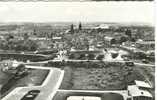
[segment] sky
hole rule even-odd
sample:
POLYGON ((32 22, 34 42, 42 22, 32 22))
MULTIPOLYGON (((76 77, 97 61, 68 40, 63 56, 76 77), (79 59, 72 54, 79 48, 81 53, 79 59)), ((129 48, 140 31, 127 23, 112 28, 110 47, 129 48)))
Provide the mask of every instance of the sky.
POLYGON ((0 2, 0 22, 70 22, 75 22, 79 21, 84 22, 110 22, 135 23, 153 23, 154 21, 154 4, 151 2, 101 2, 0 2))

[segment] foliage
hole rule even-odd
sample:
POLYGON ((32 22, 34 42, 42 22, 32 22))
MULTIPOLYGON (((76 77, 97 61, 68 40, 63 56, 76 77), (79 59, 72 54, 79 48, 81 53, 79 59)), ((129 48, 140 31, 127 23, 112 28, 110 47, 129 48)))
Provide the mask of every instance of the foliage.
POLYGON ((36 42, 31 40, 23 40, 9 39, 8 41, 4 40, 6 41, 0 42, 0 49, 4 50, 8 50, 23 51, 33 51, 37 50, 38 46, 36 42))

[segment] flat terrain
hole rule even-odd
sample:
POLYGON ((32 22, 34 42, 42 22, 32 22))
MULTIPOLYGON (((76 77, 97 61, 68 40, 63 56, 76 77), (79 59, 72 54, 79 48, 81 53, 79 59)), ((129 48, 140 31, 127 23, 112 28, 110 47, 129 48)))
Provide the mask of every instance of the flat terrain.
POLYGON ((134 80, 139 80, 144 81, 145 79, 145 77, 141 74, 135 68, 126 66, 122 64, 117 64, 119 65, 113 64, 106 64, 100 63, 102 64, 98 65, 100 67, 92 67, 92 66, 96 66, 91 64, 87 67, 85 66, 82 65, 82 67, 75 67, 75 64, 72 68, 72 66, 68 66, 64 68, 65 72, 65 75, 62 83, 60 89, 64 89, 85 90, 124 90, 126 89, 128 84, 134 84, 134 80), (91 67, 89 68, 88 68, 89 66, 91 67))

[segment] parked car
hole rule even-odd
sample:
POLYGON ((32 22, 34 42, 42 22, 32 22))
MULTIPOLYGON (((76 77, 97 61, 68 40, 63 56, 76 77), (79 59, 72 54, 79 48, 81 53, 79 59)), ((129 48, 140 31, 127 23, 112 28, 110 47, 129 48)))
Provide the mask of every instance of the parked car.
POLYGON ((32 90, 30 91, 25 95, 24 96, 21 100, 35 100, 35 98, 39 95, 40 91, 41 90, 32 90))

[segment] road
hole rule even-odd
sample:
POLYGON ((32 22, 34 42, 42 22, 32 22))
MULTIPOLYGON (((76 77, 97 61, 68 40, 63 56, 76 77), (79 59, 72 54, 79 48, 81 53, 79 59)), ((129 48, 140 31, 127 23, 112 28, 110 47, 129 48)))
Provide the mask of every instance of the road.
POLYGON ((64 76, 64 71, 56 68, 50 68, 40 67, 36 67, 26 66, 29 68, 49 69, 50 71, 50 72, 45 80, 41 86, 35 86, 23 87, 19 87, 15 89, 6 96, 3 98, 1 99, 4 100, 20 100, 28 91, 33 90, 39 90, 41 91, 38 96, 37 96, 35 100, 51 100, 55 94, 61 83, 64 76))

